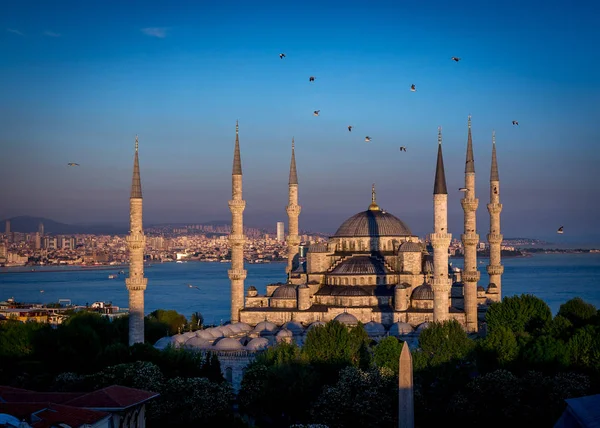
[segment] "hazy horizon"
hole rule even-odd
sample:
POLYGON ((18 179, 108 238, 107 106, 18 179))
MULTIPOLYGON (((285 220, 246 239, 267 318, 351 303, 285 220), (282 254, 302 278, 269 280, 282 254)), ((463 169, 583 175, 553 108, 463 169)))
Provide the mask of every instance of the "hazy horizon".
POLYGON ((472 115, 480 239, 484 241, 489 225, 488 204, 492 128, 496 133, 502 204, 501 225, 504 237, 531 237, 555 242, 576 240, 600 242, 599 136, 595 128, 600 87, 596 74, 600 53, 587 45, 600 38, 593 14, 557 1, 505 2, 501 6, 466 0, 455 6, 439 0, 426 4, 393 2, 331 1, 312 6, 268 1, 259 4, 236 1, 164 4, 156 1, 126 3, 72 0, 56 4, 9 0, 0 7, 0 178, 0 219, 29 214, 67 223, 127 223, 135 134, 139 135, 145 224, 228 220, 235 124, 239 118, 242 165, 244 174, 245 224, 263 227, 285 220, 291 138, 295 138, 299 182, 300 228, 331 233, 349 216, 369 207, 372 183, 376 183, 378 204, 404 221, 420 237, 431 231, 433 220, 432 196, 438 125, 442 125, 449 212, 449 231, 458 239, 463 229, 459 187, 463 187, 468 114, 472 115), (556 229, 563 224, 566 234, 557 237, 556 229), (80 167, 67 167, 67 162, 78 162, 80 167))

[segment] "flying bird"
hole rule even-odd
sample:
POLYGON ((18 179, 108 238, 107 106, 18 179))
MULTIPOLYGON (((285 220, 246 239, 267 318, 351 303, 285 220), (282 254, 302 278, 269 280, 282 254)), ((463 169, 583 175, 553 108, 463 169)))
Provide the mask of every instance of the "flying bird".
POLYGON ((400 146, 400 151, 402 151, 406 152, 406 147, 402 146, 400 146))
POLYGON ((286 57, 285 53, 280 53, 279 55, 280 59, 284 59, 282 58, 286 57))
POLYGON ((44 290, 40 290, 40 293, 44 293, 44 290))
POLYGON ((468 188, 462 187, 458 189, 460 190, 459 191, 463 192, 467 192, 468 190, 468 188))
POLYGON ((410 90, 414 92, 415 90, 416 92, 416 88, 414 84, 412 84, 410 90))
POLYGON ((351 132, 353 127, 354 126, 348 126, 348 131, 351 132))
POLYGON ((320 110, 317 110, 313 112, 314 117, 315 116, 319 116, 320 110))
POLYGON ((313 82, 315 81, 315 77, 314 76, 310 76, 309 78, 309 82, 313 82))
POLYGON ((365 142, 370 142, 371 141, 371 137, 367 136, 365 138, 365 142))
POLYGON ((194 286, 190 284, 187 284, 189 288, 195 288, 199 290, 201 289, 197 286, 194 286))
POLYGON ((562 234, 564 233, 563 228, 563 226, 560 226, 557 231, 558 234, 562 234))
POLYGON ((455 61, 455 62, 459 62, 461 59, 462 58, 456 57, 452 57, 451 59, 455 61))
POLYGON ((71 166, 79 166, 79 164, 77 163, 69 163, 66 165, 71 166))
POLYGON ((512 123, 514 125, 519 125, 519 122, 515 120, 513 120, 512 123))

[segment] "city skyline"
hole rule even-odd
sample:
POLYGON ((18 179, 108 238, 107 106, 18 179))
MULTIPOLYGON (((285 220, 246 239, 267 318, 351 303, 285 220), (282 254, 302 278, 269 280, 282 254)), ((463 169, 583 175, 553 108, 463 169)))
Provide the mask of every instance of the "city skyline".
MULTIPOLYGON (((519 14, 466 1, 454 8, 439 2, 426 6, 355 2, 323 4, 317 11, 270 3, 259 6, 230 1, 226 7, 207 4, 165 9, 150 1, 143 6, 89 3, 86 10, 76 3, 66 1, 64 11, 38 4, 34 15, 28 2, 13 3, 0 19, 0 47, 5 53, 0 71, 2 145, 0 180, 7 184, 0 189, 0 219, 21 215, 40 216, 67 223, 127 223, 131 157, 135 133, 140 135, 140 161, 144 180, 145 224, 227 220, 231 160, 237 118, 240 122, 240 143, 244 166, 245 222, 259 228, 285 219, 290 139, 295 138, 299 185, 300 229, 333 233, 343 219, 369 206, 371 183, 376 183, 378 203, 422 236, 430 231, 437 126, 442 125, 448 190, 449 228, 453 234, 461 233, 462 211, 460 203, 467 138, 467 115, 472 114, 476 192, 482 204, 488 203, 492 128, 496 131, 499 169, 502 182, 504 235, 557 239, 555 230, 564 224, 564 240, 586 237, 600 241, 594 214, 600 206, 595 166, 600 160, 592 115, 600 87, 593 77, 599 54, 585 51, 580 41, 596 34, 591 16, 551 1, 538 10, 535 3, 519 4, 519 14), (81 164, 67 168, 67 161, 81 164)), ((484 236, 490 222, 482 209, 476 214, 479 233, 484 236)))

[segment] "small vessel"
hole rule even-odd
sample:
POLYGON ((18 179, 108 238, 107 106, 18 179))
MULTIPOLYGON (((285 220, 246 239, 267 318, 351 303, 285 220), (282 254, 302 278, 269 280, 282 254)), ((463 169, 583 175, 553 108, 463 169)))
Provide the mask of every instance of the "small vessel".
POLYGON ((124 270, 122 270, 118 272, 120 273, 118 274, 124 274, 125 273, 124 270))
POLYGON ((108 274, 108 279, 114 279, 118 277, 118 275, 116 274, 110 274, 109 276, 108 274))

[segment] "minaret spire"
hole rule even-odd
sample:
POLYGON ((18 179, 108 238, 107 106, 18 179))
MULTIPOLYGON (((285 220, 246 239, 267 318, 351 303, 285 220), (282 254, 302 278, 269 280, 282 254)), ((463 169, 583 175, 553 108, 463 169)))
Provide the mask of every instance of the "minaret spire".
POLYGON ((136 136, 132 187, 130 199, 130 233, 126 239, 129 251, 129 277, 125 280, 129 295, 129 344, 130 346, 136 343, 144 343, 144 294, 147 284, 147 280, 144 276, 144 261, 145 239, 142 221, 143 213, 141 185, 138 152, 139 145, 137 136, 136 136))
POLYGON ((447 194, 447 188, 446 184, 444 167, 442 151, 442 140, 441 125, 438 129, 438 149, 436 169, 434 185, 434 194, 447 194))
POLYGON ((300 240, 299 235, 299 215, 301 211, 301 207, 298 203, 298 181, 295 156, 295 145, 294 138, 292 138, 292 148, 289 177, 288 190, 288 203, 286 210, 288 217, 288 235, 286 240, 288 249, 288 264, 286 270, 288 274, 288 281, 291 281, 291 274, 297 266, 300 240))
POLYGON ((490 256, 487 268, 490 283, 488 287, 487 294, 488 298, 494 302, 500 301, 502 297, 501 290, 502 292, 501 278, 504 268, 501 262, 501 246, 503 239, 500 226, 500 214, 502 210, 502 205, 500 202, 500 186, 497 161, 495 131, 492 131, 492 157, 490 179, 490 202, 487 206, 490 217, 490 229, 487 237, 489 245, 490 256))
POLYGON ((464 302, 464 307, 466 319, 466 328, 467 332, 476 332, 478 328, 477 301, 477 283, 480 278, 480 274, 477 268, 477 246, 479 242, 479 235, 477 234, 476 217, 476 213, 478 206, 478 200, 475 196, 475 174, 473 150, 471 131, 471 117, 469 114, 468 123, 468 135, 466 160, 465 169, 465 192, 461 202, 464 213, 464 231, 461 238, 463 244, 464 260, 464 269, 462 275, 464 302))
POLYGON ((244 267, 243 249, 245 241, 243 225, 243 212, 246 204, 243 199, 242 188, 242 172, 239 139, 239 128, 238 121, 236 121, 236 132, 232 178, 232 198, 229 202, 229 207, 232 214, 232 220, 231 231, 229 237, 229 242, 231 250, 231 269, 228 270, 228 274, 231 284, 231 323, 235 323, 240 321, 240 314, 244 306, 244 283, 247 273, 244 267))
POLYGON ((449 298, 451 283, 448 272, 448 255, 451 236, 447 230, 447 193, 442 153, 442 145, 441 126, 438 129, 438 150, 433 199, 434 201, 434 231, 430 236, 430 240, 433 247, 434 255, 434 276, 432 282, 432 287, 434 295, 433 321, 439 322, 447 320, 449 316, 449 307, 450 303, 449 298))

